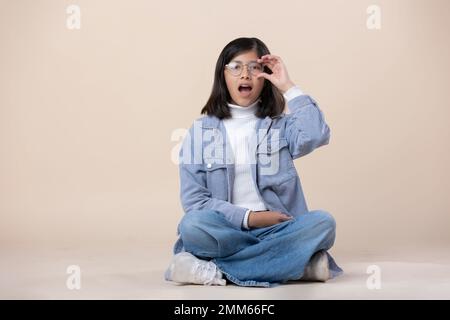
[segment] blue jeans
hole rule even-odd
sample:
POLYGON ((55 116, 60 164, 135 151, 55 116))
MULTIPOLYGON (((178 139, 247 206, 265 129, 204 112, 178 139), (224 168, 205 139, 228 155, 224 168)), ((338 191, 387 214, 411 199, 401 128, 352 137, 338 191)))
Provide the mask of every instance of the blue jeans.
MULTIPOLYGON (((330 249, 334 243, 336 226, 334 218, 327 212, 322 210, 315 210, 298 216, 289 221, 282 222, 272 226, 247 230, 241 230, 229 222, 221 212, 210 210, 193 210, 185 214, 180 222, 178 231, 185 250, 202 259, 213 261, 224 274, 229 281, 241 286, 255 286, 268 287, 291 280, 297 280, 301 278, 307 264, 314 253, 318 251, 330 249)), ((335 277, 343 272, 327 251, 331 278, 335 277)))

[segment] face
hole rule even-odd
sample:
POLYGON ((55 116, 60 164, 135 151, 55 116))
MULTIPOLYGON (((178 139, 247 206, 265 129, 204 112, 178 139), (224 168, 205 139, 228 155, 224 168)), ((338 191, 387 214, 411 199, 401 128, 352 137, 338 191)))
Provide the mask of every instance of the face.
POLYGON ((258 57, 256 51, 248 51, 234 57, 228 64, 231 67, 235 69, 235 72, 242 71, 239 75, 234 74, 229 68, 225 67, 224 72, 225 81, 232 100, 231 103, 241 106, 248 106, 255 102, 259 97, 262 91, 265 79, 261 77, 257 79, 254 73, 264 71, 259 69, 260 64, 250 64, 257 61, 258 57), (238 61, 238 64, 234 63, 238 61))

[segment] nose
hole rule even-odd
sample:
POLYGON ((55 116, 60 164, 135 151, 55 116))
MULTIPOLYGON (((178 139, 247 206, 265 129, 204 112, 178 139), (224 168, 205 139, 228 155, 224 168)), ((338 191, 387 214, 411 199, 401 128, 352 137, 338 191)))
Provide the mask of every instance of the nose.
POLYGON ((243 69, 241 75, 241 79, 250 79, 251 77, 251 72, 250 74, 248 66, 244 65, 246 66, 243 66, 243 69))

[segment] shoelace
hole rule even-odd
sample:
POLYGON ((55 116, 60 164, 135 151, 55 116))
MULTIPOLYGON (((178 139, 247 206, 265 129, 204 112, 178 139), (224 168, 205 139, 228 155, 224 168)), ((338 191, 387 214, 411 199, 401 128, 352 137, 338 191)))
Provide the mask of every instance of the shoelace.
POLYGON ((209 284, 212 282, 216 275, 216 267, 213 263, 209 262, 202 262, 197 264, 196 271, 195 269, 194 276, 195 280, 204 284, 209 284))

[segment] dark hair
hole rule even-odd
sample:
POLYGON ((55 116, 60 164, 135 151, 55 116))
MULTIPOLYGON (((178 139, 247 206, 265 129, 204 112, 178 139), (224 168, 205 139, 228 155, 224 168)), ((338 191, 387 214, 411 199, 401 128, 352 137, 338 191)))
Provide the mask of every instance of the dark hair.
MULTIPOLYGON (((224 75, 224 71, 225 65, 229 63, 235 56, 242 53, 255 50, 259 58, 266 54, 271 54, 266 45, 260 40, 256 38, 248 38, 242 37, 234 40, 227 44, 219 55, 216 65, 213 86, 211 94, 206 104, 201 111, 202 114, 213 115, 221 119, 230 118, 231 114, 227 104, 231 99, 230 95, 227 88, 224 75)), ((279 91, 269 80, 265 79, 262 91, 260 95, 261 102, 261 106, 256 112, 256 117, 263 118, 267 116, 274 117, 279 115, 284 111, 285 101, 283 96, 279 91)), ((265 65, 264 72, 271 74, 271 70, 265 65)))

